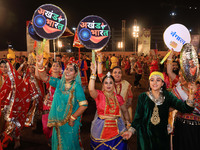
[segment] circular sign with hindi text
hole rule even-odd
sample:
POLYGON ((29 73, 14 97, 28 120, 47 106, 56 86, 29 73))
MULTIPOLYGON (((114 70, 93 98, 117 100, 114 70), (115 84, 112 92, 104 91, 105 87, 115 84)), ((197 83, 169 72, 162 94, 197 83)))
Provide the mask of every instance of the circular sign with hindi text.
POLYGON ((56 39, 61 36, 64 32, 66 28, 67 24, 67 19, 65 13, 58 7, 52 4, 46 4, 42 5, 38 8, 36 10, 34 14, 32 19, 33 25, 33 27, 35 31, 41 38, 50 39, 56 39))
POLYGON ((190 43, 191 39, 191 37, 189 31, 184 25, 180 24, 173 24, 171 25, 164 31, 163 38, 166 45, 169 49, 174 49, 174 51, 179 52, 181 51, 182 47, 185 43, 190 43))
POLYGON ((82 44, 88 49, 92 49, 94 50, 103 48, 108 42, 110 38, 110 28, 106 21, 102 18, 98 16, 92 15, 91 15, 82 19, 79 24, 77 30, 78 37, 81 43, 82 44))

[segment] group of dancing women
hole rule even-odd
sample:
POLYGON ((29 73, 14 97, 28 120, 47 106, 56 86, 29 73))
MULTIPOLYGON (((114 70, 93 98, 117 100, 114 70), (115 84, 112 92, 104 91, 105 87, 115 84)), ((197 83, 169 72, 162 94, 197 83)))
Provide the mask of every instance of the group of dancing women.
MULTIPOLYGON (((196 83, 190 83, 185 80, 180 69, 179 74, 173 72, 173 51, 169 57, 166 64, 167 69, 166 73, 154 71, 149 75, 149 87, 147 91, 139 95, 135 112, 132 111, 133 91, 131 84, 122 78, 122 69, 118 66, 113 66, 112 70, 103 74, 102 67, 101 53, 96 62, 91 62, 91 74, 88 86, 89 93, 96 104, 96 113, 91 123, 90 148, 96 150, 129 150, 127 142, 133 134, 137 134, 137 150, 183 150, 194 149, 199 147, 198 139, 200 139, 200 86, 196 83), (96 89, 95 84, 97 76, 102 84, 101 89, 96 89), (167 88, 169 83, 173 83, 170 90, 167 88)), ((0 116, 0 132, 1 136, 0 145, 0 150, 5 148, 11 140, 15 140, 15 148, 20 147, 20 134, 24 127, 35 126, 35 118, 38 114, 42 113, 43 132, 48 140, 52 150, 79 150, 83 149, 80 136, 81 116, 88 107, 88 102, 86 99, 80 75, 80 67, 76 62, 74 58, 70 58, 63 71, 59 62, 54 61, 51 68, 48 73, 43 61, 43 56, 38 56, 34 64, 24 62, 16 71, 8 60, 1 60, 0 65, 0 103, 1 107, 0 116)))

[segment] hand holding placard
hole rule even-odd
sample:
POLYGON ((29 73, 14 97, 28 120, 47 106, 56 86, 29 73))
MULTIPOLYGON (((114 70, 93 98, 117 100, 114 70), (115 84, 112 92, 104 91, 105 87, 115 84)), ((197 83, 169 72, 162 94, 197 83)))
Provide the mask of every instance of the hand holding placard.
MULTIPOLYGON (((163 38, 166 45, 169 49, 174 49, 174 51, 179 52, 181 51, 182 46, 186 43, 190 43, 191 39, 189 31, 184 25, 180 24, 173 24, 171 25, 167 28, 163 34, 163 38)), ((166 54, 166 55, 160 63, 161 64, 165 63, 164 62, 170 54, 171 52, 171 51, 166 54)))

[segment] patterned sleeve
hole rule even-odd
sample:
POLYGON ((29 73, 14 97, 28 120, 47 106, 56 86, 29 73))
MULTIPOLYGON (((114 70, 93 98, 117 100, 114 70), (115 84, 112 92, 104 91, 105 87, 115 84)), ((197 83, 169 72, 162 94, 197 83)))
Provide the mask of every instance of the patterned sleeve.
POLYGON ((79 106, 88 106, 88 102, 85 97, 84 91, 81 85, 77 83, 75 88, 75 92, 76 98, 79 104, 79 106))
POLYGON ((120 105, 120 106, 124 104, 125 101, 124 101, 123 97, 118 94, 117 97, 118 101, 120 105))
POLYGON ((132 87, 130 83, 128 90, 128 98, 133 98, 133 94, 131 89, 132 87))
POLYGON ((172 82, 172 88, 176 85, 179 80, 179 76, 177 74, 175 78, 172 82))

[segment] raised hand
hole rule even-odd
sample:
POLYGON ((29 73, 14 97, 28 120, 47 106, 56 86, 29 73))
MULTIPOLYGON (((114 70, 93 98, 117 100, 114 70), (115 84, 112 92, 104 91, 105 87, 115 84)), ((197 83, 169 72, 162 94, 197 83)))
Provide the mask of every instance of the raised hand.
POLYGON ((43 55, 37 55, 36 60, 37 58, 37 62, 38 68, 42 68, 43 66, 43 55))
POLYGON ((96 64, 96 60, 95 63, 91 62, 91 68, 90 66, 91 72, 92 74, 96 74, 96 67, 97 69, 96 64))

